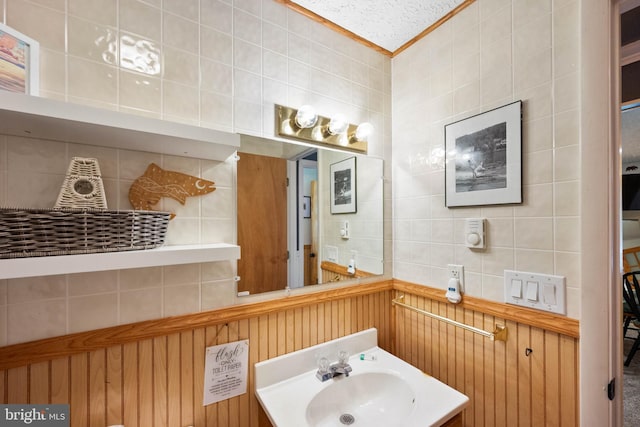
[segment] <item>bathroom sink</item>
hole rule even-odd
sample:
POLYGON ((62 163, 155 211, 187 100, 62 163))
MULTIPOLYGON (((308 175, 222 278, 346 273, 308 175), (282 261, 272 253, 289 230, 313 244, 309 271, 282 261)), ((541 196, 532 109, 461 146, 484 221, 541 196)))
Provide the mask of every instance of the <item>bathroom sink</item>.
POLYGON ((344 425, 374 427, 415 427, 440 426, 463 410, 469 403, 468 397, 382 349, 377 346, 377 329, 371 329, 257 363, 254 368, 256 396, 272 424, 277 427, 305 427, 340 426, 344 425), (347 351, 350 355, 348 362, 352 369, 348 376, 341 375, 322 381, 316 377, 319 358, 324 357, 333 362, 340 351, 347 351))
POLYGON ((411 415, 415 406, 415 394, 409 384, 397 375, 383 372, 368 372, 338 379, 318 393, 307 406, 306 417, 310 425, 317 426, 333 426, 343 424, 353 424, 369 426, 402 424, 405 419, 411 415))

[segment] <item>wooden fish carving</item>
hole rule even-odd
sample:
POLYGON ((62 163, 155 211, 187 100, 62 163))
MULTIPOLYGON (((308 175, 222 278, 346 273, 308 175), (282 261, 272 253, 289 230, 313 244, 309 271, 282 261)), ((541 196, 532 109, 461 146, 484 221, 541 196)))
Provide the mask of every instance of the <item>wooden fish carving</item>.
POLYGON ((216 188, 213 182, 179 172, 164 170, 154 163, 150 163, 144 174, 135 180, 131 186, 129 192, 129 199, 134 209, 139 210, 152 210, 152 206, 156 205, 162 197, 169 197, 179 202, 184 205, 188 196, 199 196, 213 192, 216 188))

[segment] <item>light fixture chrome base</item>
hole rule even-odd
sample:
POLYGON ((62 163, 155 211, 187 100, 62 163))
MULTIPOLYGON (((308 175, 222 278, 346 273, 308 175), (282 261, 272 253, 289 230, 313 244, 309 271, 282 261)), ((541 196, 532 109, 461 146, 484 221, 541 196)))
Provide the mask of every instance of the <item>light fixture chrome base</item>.
POLYGON ((275 129, 277 136, 285 138, 294 139, 318 145, 324 145, 339 149, 357 152, 366 154, 368 147, 367 141, 360 141, 354 137, 357 125, 349 123, 347 131, 343 134, 330 134, 328 129, 330 118, 319 116, 315 126, 308 128, 301 128, 296 125, 295 118, 298 110, 288 107, 275 104, 275 129))

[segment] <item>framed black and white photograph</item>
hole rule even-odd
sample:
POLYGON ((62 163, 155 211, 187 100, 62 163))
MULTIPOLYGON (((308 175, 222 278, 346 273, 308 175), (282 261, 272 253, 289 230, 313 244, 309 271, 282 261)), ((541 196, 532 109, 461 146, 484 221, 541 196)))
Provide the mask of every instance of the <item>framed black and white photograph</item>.
POLYGON ((330 180, 331 214, 353 213, 357 212, 356 175, 356 158, 352 157, 330 165, 330 180))
POLYGON ((489 205, 522 203, 522 100, 449 124, 445 126, 445 202, 447 207, 489 205))
POLYGON ((39 43, 19 32, 3 24, 0 24, 0 90, 22 93, 32 95, 39 95, 39 43))

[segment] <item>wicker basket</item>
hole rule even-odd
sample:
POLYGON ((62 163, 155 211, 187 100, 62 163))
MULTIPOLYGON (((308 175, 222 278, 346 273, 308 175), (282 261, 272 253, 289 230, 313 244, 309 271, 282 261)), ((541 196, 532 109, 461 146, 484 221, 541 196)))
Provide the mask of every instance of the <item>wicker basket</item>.
POLYGON ((101 210, 68 208, 56 209, 15 209, 5 208, 0 210, 0 259, 109 252, 148 249, 163 245, 170 216, 169 212, 126 210, 101 210))
POLYGON ((99 167, 97 159, 89 158, 74 157, 71 161, 66 176, 62 185, 56 202, 54 206, 55 209, 66 208, 99 209, 107 209, 106 197, 99 167))

